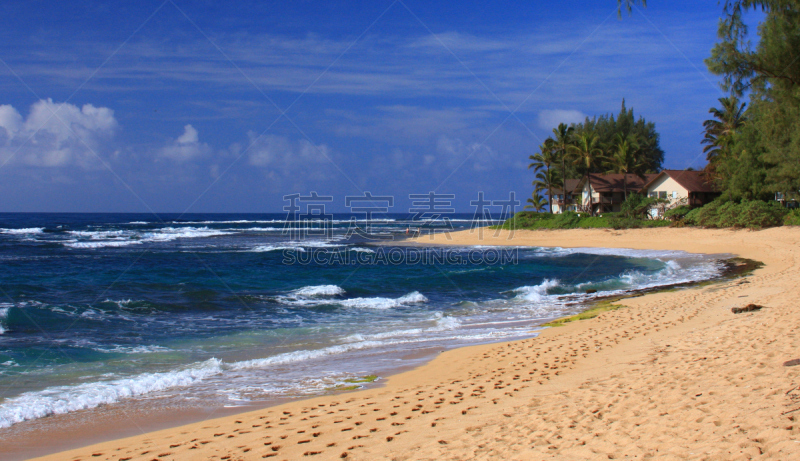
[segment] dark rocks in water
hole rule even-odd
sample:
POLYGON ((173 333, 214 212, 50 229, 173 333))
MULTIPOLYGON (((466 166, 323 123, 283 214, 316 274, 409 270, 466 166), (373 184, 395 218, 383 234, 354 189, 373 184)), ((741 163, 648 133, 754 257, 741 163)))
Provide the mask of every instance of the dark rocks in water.
POLYGON ((761 310, 764 307, 759 305, 754 304, 750 304, 746 306, 739 308, 735 307, 731 309, 732 313, 736 314, 744 312, 748 312, 761 310))
POLYGON ((584 292, 587 294, 592 294, 597 292, 597 290, 595 289, 588 289, 584 292))

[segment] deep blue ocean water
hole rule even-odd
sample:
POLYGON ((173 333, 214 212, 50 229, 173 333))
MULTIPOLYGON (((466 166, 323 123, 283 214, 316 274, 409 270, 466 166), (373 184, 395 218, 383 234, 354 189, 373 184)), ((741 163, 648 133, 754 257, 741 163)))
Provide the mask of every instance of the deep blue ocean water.
POLYGON ((0 214, 0 427, 109 404, 146 400, 151 405, 200 402, 204 405, 229 406, 329 391, 349 378, 390 372, 445 348, 533 336, 536 324, 577 311, 592 297, 648 287, 709 278, 719 274, 720 264, 710 258, 679 253, 614 250, 472 247, 459 248, 411 247, 399 244, 407 229, 424 233, 470 228, 471 215, 453 216, 449 223, 422 223, 396 214, 353 225, 349 215, 336 215, 330 224, 290 222, 281 214, 167 215, 102 214, 0 214))

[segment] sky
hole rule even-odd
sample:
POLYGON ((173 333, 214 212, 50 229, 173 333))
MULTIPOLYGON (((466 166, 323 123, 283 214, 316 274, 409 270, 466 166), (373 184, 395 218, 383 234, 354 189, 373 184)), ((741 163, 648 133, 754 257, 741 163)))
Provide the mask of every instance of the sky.
POLYGON ((5 1, 0 23, 0 212, 281 212, 288 194, 315 192, 334 197, 331 211, 346 212, 345 197, 369 193, 396 197, 391 213, 409 211, 409 194, 453 194, 452 206, 466 212, 481 191, 488 200, 508 199, 510 191, 523 202, 533 191, 528 159, 559 122, 580 122, 587 116, 618 112, 623 97, 636 114, 656 124, 669 169, 702 168, 702 123, 723 93, 703 62, 715 42, 721 7, 714 1, 654 0, 619 19, 615 0, 495 1, 372 0, 368 1, 221 2, 178 0, 94 2, 5 1))

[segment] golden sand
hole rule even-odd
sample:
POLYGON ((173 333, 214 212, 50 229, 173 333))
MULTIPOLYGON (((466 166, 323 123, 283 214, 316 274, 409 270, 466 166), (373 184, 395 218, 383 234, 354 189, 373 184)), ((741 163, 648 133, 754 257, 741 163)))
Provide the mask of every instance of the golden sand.
POLYGON ((800 382, 800 367, 783 366, 783 362, 800 357, 800 228, 777 228, 757 232, 689 229, 518 231, 509 239, 507 234, 459 232, 449 239, 438 235, 435 244, 516 245, 684 250, 695 253, 730 253, 764 262, 766 266, 745 278, 701 287, 651 294, 621 301, 626 307, 602 313, 598 317, 548 329, 534 339, 451 350, 418 369, 391 377, 384 387, 317 398, 95 445, 42 458, 56 460, 178 460, 419 459, 566 460, 638 458, 669 459, 800 459, 800 382), (765 306, 763 310, 734 315, 730 310, 753 302, 765 306))

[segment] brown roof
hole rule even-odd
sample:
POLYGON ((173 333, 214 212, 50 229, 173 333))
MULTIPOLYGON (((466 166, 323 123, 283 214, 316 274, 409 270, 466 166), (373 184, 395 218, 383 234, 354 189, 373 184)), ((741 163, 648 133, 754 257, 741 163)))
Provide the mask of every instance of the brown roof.
POLYGON ((674 170, 664 170, 658 175, 656 175, 648 181, 643 187, 644 188, 649 187, 661 173, 669 176, 689 192, 706 192, 708 193, 719 192, 715 186, 707 181, 707 179, 702 171, 674 170))
POLYGON ((646 183, 648 183, 658 175, 656 174, 648 174, 644 175, 644 179, 638 175, 630 174, 590 174, 592 187, 597 192, 623 192, 625 189, 625 183, 627 183, 627 190, 630 192, 641 190, 646 183))
MULTIPOLYGON (((567 194, 571 194, 575 193, 581 183, 581 179, 566 179, 566 186, 567 194)), ((560 195, 565 193, 559 188, 553 188, 552 193, 554 195, 560 195)))

